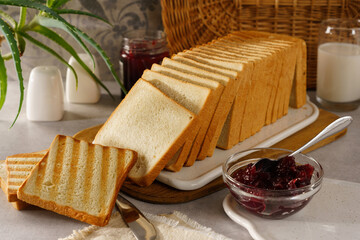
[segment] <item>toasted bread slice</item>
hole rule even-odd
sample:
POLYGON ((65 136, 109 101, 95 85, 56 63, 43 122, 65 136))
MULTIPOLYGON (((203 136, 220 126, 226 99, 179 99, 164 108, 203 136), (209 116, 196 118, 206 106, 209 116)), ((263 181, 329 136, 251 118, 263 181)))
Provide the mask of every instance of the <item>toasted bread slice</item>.
POLYGON ((13 202, 18 200, 17 195, 17 191, 20 186, 29 175, 32 170, 39 161, 44 157, 48 150, 38 152, 19 154, 14 155, 6 157, 7 179, 7 194, 9 202, 13 202))
POLYGON ((170 98, 150 83, 144 80, 139 79, 99 131, 95 137, 95 143, 107 146, 113 146, 132 149, 138 152, 138 160, 128 176, 130 180, 141 186, 147 186, 151 184, 170 160, 182 146, 185 141, 189 137, 196 126, 194 120, 196 115, 179 104, 170 98))
MULTIPOLYGON (((6 196, 8 194, 7 189, 8 189, 7 184, 7 174, 5 160, 0 160, 0 187, 3 191, 6 196)), ((22 201, 18 200, 11 202, 11 203, 13 207, 17 210, 22 210, 27 209, 30 205, 22 201)))
POLYGON ((137 153, 131 150, 108 147, 93 144, 83 141, 77 140, 71 137, 58 135, 53 141, 48 152, 34 168, 27 179, 23 183, 18 190, 18 198, 23 201, 73 218, 93 225, 103 226, 108 223, 118 193, 122 184, 137 158, 137 153))
MULTIPOLYGON (((213 106, 214 98, 213 91, 209 88, 190 83, 185 81, 179 80, 151 70, 145 70, 142 76, 142 78, 148 81, 154 85, 168 96, 189 110, 197 115, 195 121, 197 121, 197 129, 193 132, 193 136, 186 141, 195 142, 189 147, 197 147, 196 152, 199 149, 203 139, 198 138, 201 127, 207 123, 208 124, 212 116, 213 112, 213 106)), ((169 162, 165 168, 174 171, 178 171, 181 169, 189 155, 190 154, 186 154, 184 158, 180 158, 176 161, 172 163, 169 162)), ((194 162, 196 158, 196 155, 193 155, 194 159, 193 160, 194 162)), ((206 129, 209 126, 205 126, 206 129)))

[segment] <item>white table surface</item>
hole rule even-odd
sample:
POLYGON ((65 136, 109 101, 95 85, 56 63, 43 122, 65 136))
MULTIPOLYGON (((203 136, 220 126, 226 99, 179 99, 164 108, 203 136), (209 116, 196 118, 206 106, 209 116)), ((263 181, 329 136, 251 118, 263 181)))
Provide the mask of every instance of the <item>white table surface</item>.
MULTIPOLYGON (((26 119, 26 102, 24 101, 23 110, 13 129, 9 128, 17 112, 19 93, 17 82, 9 82, 7 99, 3 108, 0 112, 0 159, 4 159, 9 155, 37 151, 48 148, 56 134, 72 135, 81 130, 104 122, 118 104, 120 89, 116 83, 112 82, 106 83, 114 94, 117 94, 115 102, 107 95, 103 94, 99 103, 95 104, 73 104, 65 103, 65 111, 64 120, 57 122, 31 122, 26 119)), ((19 211, 15 210, 7 201, 4 194, 0 193, 0 239, 19 239, 23 240, 30 239, 55 239, 70 235, 74 229, 80 229, 89 225, 49 211, 39 209, 19 211)), ((175 210, 184 213, 201 224, 211 228, 215 231, 233 239, 252 239, 247 231, 242 227, 230 220, 224 212, 222 206, 222 201, 229 191, 225 189, 205 197, 184 204, 152 204, 136 200, 128 197, 140 210, 154 214, 168 213, 175 210)), ((354 118, 354 122, 349 128, 348 133, 340 139, 308 154, 321 161, 325 172, 325 177, 360 183, 360 109, 351 112, 335 113, 341 116, 350 115, 354 118)), ((315 102, 314 98, 315 92, 309 91, 310 98, 315 102)))

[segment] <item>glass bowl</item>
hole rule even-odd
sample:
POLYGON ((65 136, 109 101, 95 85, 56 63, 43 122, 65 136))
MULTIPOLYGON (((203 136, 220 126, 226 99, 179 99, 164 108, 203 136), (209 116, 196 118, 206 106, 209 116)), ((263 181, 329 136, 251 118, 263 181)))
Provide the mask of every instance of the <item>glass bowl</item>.
POLYGON ((276 219, 280 219, 291 215, 297 212, 307 205, 314 195, 320 190, 324 173, 321 165, 316 160, 311 157, 301 153, 294 156, 296 164, 299 165, 309 164, 314 167, 314 169, 310 184, 299 188, 280 190, 270 190, 246 185, 238 181, 231 176, 237 169, 247 166, 250 163, 255 163, 262 158, 267 158, 273 160, 275 160, 290 154, 293 151, 289 150, 276 148, 256 148, 236 153, 230 156, 223 165, 222 170, 223 180, 238 203, 242 207, 254 214, 265 218, 276 219))

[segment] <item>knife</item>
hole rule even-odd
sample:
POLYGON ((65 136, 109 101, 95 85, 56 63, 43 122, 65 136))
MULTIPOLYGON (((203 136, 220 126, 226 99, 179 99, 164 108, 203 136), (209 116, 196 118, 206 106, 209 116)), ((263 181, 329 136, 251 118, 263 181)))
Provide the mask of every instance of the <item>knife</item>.
POLYGON ((157 240, 157 233, 156 229, 152 223, 150 223, 148 219, 130 202, 119 194, 116 200, 116 207, 122 216, 123 219, 126 224, 132 231, 137 240, 157 240))

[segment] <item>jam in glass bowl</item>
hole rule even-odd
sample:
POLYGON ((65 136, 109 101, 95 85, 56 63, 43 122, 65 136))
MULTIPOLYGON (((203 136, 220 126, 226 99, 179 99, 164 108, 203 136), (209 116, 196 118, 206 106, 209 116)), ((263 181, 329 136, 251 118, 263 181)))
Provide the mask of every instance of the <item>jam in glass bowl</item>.
POLYGON ((307 205, 314 195, 320 190, 324 173, 322 167, 316 160, 311 157, 301 153, 297 154, 293 157, 288 156, 292 151, 284 149, 274 148, 254 148, 231 155, 223 165, 223 179, 238 204, 253 214, 266 218, 275 219, 280 219, 291 215, 297 212, 307 205))

